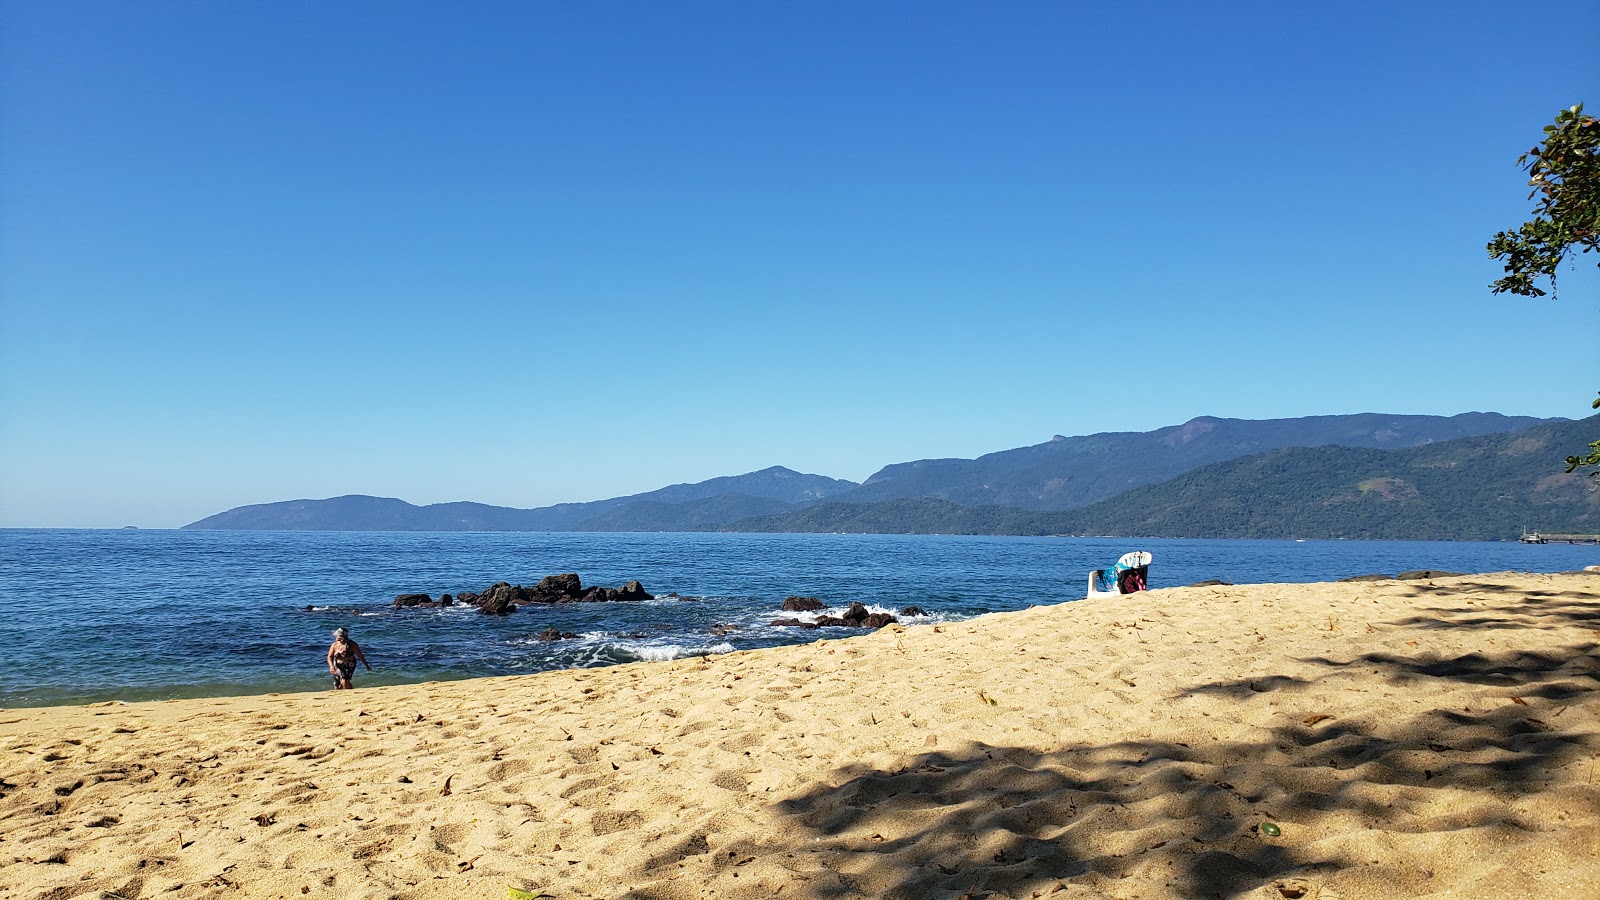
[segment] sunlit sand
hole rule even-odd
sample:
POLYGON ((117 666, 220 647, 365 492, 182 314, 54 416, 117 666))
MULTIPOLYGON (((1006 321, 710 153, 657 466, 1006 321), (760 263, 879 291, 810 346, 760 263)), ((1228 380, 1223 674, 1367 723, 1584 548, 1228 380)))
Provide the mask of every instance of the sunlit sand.
POLYGON ((1597 780, 1600 576, 1497 574, 1420 581, 1184 588, 1041 607, 939 627, 889 628, 861 637, 709 658, 473 681, 362 689, 349 692, 0 711, 0 897, 507 897, 511 887, 554 897, 1026 898, 1037 897, 1574 897, 1600 884, 1600 784, 1597 780))

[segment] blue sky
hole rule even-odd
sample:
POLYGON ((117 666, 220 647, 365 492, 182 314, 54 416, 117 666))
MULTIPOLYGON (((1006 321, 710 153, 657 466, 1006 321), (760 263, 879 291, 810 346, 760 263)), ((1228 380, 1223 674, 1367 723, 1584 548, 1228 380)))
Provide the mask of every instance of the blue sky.
POLYGON ((1531 210, 1517 160, 1562 106, 1600 102, 1600 5, 1484 3, 349 3, 2 2, 0 18, 0 526, 175 526, 236 505, 350 493, 529 506, 606 497, 777 465, 860 481, 888 462, 986 453, 1070 434, 1154 428, 1204 415, 1256 418, 1359 412, 1585 415, 1600 383, 1600 284, 1592 256, 1564 279, 1559 300, 1492 297, 1484 242, 1531 210))

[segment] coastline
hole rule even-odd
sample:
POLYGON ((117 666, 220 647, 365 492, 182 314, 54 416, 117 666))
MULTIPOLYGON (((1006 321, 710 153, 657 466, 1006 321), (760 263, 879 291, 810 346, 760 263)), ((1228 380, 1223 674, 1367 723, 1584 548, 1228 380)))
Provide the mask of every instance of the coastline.
POLYGON ((1600 563, 1592 547, 1476 543, 1220 541, 804 535, 484 535, 114 531, 0 534, 0 592, 17 610, 0 622, 6 665, 0 668, 0 708, 325 690, 323 659, 331 628, 346 625, 372 658, 376 673, 359 681, 366 686, 507 676, 690 654, 808 643, 818 635, 769 627, 788 595, 814 595, 843 609, 850 600, 896 611, 912 603, 945 622, 1083 596, 1085 572, 1106 566, 1133 547, 1154 552, 1153 584, 1164 587, 1220 579, 1236 583, 1329 581, 1365 573, 1414 570, 1555 572, 1600 563), (580 572, 588 584, 616 585, 637 577, 655 593, 679 594, 694 603, 583 604, 524 610, 502 618, 458 610, 394 610, 391 601, 402 592, 455 593, 504 580, 529 583, 558 570, 580 572), (196 633, 229 649, 195 667, 190 636, 196 633), (551 626, 580 639, 540 642, 535 636, 551 626))
POLYGON ((1409 581, 1169 588, 799 645, 663 662, 332 692, 0 710, 0 897, 67 890, 132 897, 246 896, 504 897, 509 886, 560 897, 920 897, 1275 896, 1312 898, 1573 895, 1600 879, 1600 700, 1600 576, 1502 573, 1409 581))

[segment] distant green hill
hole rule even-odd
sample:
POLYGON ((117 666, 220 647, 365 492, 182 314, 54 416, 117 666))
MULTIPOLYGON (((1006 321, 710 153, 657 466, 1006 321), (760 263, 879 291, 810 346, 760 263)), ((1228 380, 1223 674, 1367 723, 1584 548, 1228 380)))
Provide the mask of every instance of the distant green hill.
POLYGON ((604 500, 520 509, 461 502, 414 506, 401 500, 357 495, 239 507, 184 526, 193 529, 576 531, 688 531, 695 530, 1011 534, 1096 533, 1225 536, 1461 537, 1514 534, 1523 525, 1553 531, 1584 524, 1585 482, 1557 476, 1565 454, 1588 443, 1600 426, 1476 412, 1447 417, 1362 413, 1255 421, 1206 417, 1145 433, 1103 432, 989 454, 980 458, 923 460, 886 466, 862 485, 778 467, 604 500), (1492 458, 1471 456, 1473 447, 1528 446, 1541 447, 1492 458), (1553 428, 1566 430, 1549 446, 1540 437, 1553 428), (1446 470, 1438 472, 1393 469, 1412 464, 1446 470), (1274 480, 1278 471, 1292 471, 1281 483, 1274 480))
POLYGON ((1062 513, 1040 513, 998 506, 969 507, 934 498, 907 498, 872 503, 826 502, 791 513, 753 518, 706 530, 759 532, 926 534, 977 534, 994 535, 1049 534, 1065 523, 1062 513))
POLYGON ((1600 533, 1600 479, 1562 473, 1564 453, 1587 443, 1600 428, 1600 418, 1540 425, 1513 433, 1459 439, 1396 451, 1331 446, 1281 449, 1204 466, 1160 484, 1144 486, 1089 506, 1061 512, 1035 512, 1003 507, 969 507, 927 497, 871 503, 826 502, 794 513, 740 521, 722 530, 754 531, 1098 535, 1163 537, 1495 540, 1518 537, 1523 527, 1548 532, 1600 533))
POLYGON ((727 493, 708 498, 675 503, 652 500, 634 501, 584 521, 573 530, 582 531, 683 531, 708 530, 725 523, 795 510, 796 504, 773 499, 756 497, 740 493, 727 493))
POLYGON ((775 466, 738 476, 724 476, 693 484, 677 484, 646 493, 583 503, 569 503, 533 509, 517 509, 462 501, 418 506, 397 499, 355 495, 318 500, 295 500, 238 507, 186 525, 185 529, 278 530, 496 531, 655 530, 652 525, 672 520, 663 530, 685 530, 796 507, 855 488, 854 483, 775 466), (650 522, 634 522, 618 511, 631 508, 650 522))
POLYGON ((1149 432, 1104 432, 1075 437, 1057 437, 1046 443, 988 454, 974 459, 927 459, 885 466, 852 491, 830 498, 855 504, 914 497, 932 497, 965 506, 1002 506, 1036 510, 1066 510, 1087 505, 1145 485, 1159 483, 1206 465, 1286 447, 1334 446, 1394 450, 1483 435, 1512 432, 1546 422, 1537 418, 1473 412, 1448 417, 1371 413, 1262 420, 1245 420, 1204 416, 1149 432))
POLYGON ((1467 438, 1403 450, 1385 451, 1339 447, 1289 448, 1203 467, 1161 484, 1149 486, 1070 512, 1065 530, 1071 533, 1181 537, 1494 540, 1517 537, 1523 528, 1552 532, 1600 533, 1600 480, 1563 472, 1562 458, 1571 448, 1585 445, 1600 428, 1600 416, 1586 420, 1541 425, 1514 433, 1467 438))

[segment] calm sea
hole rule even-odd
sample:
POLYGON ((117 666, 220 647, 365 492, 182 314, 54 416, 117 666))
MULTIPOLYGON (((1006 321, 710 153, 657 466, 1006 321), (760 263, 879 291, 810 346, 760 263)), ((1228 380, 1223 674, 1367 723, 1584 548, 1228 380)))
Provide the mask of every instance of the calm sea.
POLYGON ((1215 578, 1235 582, 1304 582, 1413 569, 1563 571, 1600 563, 1600 547, 1503 543, 1150 540, 847 535, 245 532, 134 530, 0 530, 0 598, 12 612, 0 620, 0 706, 29 706, 325 689, 329 684, 323 660, 333 627, 348 626, 377 671, 357 674, 358 686, 516 674, 801 643, 854 632, 771 627, 785 596, 812 594, 840 609, 852 601, 890 612, 915 604, 930 613, 907 624, 947 621, 1083 597, 1088 569, 1108 567, 1128 549, 1151 550, 1153 588, 1215 578), (498 580, 531 585, 544 575, 577 571, 586 585, 618 586, 636 578, 654 595, 676 594, 684 599, 525 608, 501 619, 466 608, 394 611, 389 606, 399 593, 480 591, 498 580), (547 644, 535 636, 549 626, 579 637, 547 644))

